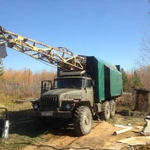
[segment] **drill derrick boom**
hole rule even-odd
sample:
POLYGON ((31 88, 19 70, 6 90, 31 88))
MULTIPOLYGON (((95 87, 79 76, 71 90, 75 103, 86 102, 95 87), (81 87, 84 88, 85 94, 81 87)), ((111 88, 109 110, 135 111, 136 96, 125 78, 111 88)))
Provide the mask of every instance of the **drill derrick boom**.
POLYGON ((33 58, 40 60, 48 64, 51 64, 57 66, 63 70, 69 71, 72 70, 84 70, 85 62, 85 57, 83 57, 78 55, 74 55, 71 51, 64 47, 54 47, 31 39, 17 34, 9 31, 1 27, 0 28, 0 44, 4 44, 8 47, 23 53, 32 57, 33 58))

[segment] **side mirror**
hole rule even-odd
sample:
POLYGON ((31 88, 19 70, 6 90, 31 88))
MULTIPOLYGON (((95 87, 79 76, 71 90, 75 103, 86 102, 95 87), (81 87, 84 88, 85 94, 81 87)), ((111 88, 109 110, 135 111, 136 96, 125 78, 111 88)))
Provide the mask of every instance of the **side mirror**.
POLYGON ((41 83, 41 94, 42 94, 47 91, 49 91, 52 87, 52 81, 48 80, 43 80, 41 83))

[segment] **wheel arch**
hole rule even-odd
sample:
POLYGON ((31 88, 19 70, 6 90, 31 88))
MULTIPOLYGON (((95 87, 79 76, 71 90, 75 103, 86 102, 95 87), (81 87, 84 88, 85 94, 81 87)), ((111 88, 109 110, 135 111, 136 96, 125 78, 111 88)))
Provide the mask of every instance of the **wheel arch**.
POLYGON ((81 106, 86 106, 90 108, 90 109, 93 117, 93 111, 90 101, 82 101, 78 102, 75 102, 75 105, 72 111, 72 117, 75 115, 73 115, 76 109, 81 106))

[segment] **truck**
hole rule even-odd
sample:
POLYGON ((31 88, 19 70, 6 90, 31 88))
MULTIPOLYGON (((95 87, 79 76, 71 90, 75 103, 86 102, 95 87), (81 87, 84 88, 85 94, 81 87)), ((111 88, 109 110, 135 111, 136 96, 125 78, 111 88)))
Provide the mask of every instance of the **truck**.
POLYGON ((92 126, 92 121, 94 116, 104 120, 108 120, 113 117, 114 117, 116 108, 116 99, 122 95, 122 76, 119 65, 113 65, 93 56, 83 56, 74 54, 66 48, 62 47, 53 47, 19 35, 15 33, 9 31, 1 27, 0 30, 0 45, 4 47, 9 47, 13 49, 26 54, 36 59, 41 60, 49 64, 57 65, 57 77, 53 80, 55 81, 45 80, 41 82, 41 94, 40 98, 32 102, 33 109, 30 113, 31 116, 35 116, 37 118, 70 118, 73 122, 76 133, 80 136, 90 133, 92 126))

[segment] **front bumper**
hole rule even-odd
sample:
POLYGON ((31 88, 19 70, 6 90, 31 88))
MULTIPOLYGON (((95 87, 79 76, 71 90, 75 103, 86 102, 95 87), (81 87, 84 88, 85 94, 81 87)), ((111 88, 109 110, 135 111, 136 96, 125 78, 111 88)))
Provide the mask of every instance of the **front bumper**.
POLYGON ((49 117, 64 118, 72 118, 72 114, 71 111, 38 111, 32 110, 28 112, 28 115, 34 117, 49 117))

